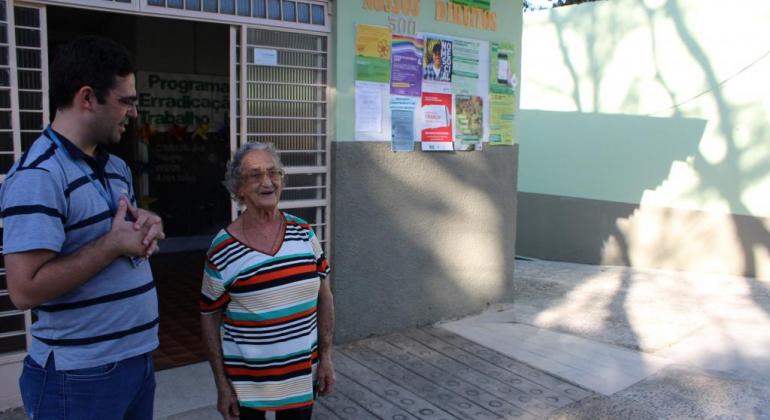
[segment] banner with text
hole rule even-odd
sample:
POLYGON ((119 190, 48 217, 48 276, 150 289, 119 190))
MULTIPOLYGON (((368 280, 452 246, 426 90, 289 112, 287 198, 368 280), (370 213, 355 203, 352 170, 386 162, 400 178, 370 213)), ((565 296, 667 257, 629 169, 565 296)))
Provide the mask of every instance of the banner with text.
POLYGON ((150 72, 141 71, 136 74, 138 98, 138 122, 141 127, 149 126, 153 130, 163 132, 183 129, 187 132, 213 132, 221 130, 227 123, 229 104, 229 79, 225 76, 215 76, 150 72))

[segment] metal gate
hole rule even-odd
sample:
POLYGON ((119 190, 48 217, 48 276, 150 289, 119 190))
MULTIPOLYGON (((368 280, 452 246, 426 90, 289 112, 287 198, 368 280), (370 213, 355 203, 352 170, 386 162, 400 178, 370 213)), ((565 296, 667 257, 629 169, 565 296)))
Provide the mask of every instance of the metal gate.
MULTIPOLYGON (((0 182, 5 181, 5 175, 24 150, 39 136, 49 118, 48 113, 48 80, 46 18, 44 6, 14 6, 9 1, 0 1, 0 182)), ((30 313, 18 310, 12 305, 7 289, 4 261, 0 269, 0 365, 21 360, 26 349, 28 339, 26 325, 30 324, 30 313)))
MULTIPOLYGON (((257 142, 272 143, 280 155, 287 173, 287 181, 283 191, 280 207, 312 224, 317 235, 326 248, 329 234, 329 204, 328 101, 328 36, 320 34, 278 31, 243 26, 231 28, 231 39, 233 63, 231 77, 232 93, 231 148, 235 150, 244 142, 257 142)), ((233 216, 238 210, 233 206, 233 216)))

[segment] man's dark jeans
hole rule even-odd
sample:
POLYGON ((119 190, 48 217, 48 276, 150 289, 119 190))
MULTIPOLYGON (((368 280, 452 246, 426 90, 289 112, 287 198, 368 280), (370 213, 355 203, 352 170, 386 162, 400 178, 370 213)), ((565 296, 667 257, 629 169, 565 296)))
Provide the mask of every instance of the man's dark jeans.
POLYGON ((152 419, 155 387, 154 367, 151 352, 120 361, 90 368, 61 371, 57 371, 52 354, 43 368, 28 356, 25 358, 20 383, 21 393, 26 413, 31 419, 94 420, 116 419, 131 420, 143 420, 152 419))

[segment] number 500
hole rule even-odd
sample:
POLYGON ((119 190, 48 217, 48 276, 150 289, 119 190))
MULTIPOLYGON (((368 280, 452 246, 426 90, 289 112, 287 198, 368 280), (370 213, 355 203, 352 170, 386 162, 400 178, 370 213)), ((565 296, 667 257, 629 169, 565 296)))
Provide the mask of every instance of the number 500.
POLYGON ((416 27, 416 21, 412 19, 401 17, 388 16, 389 25, 391 32, 395 34, 412 35, 416 35, 417 32, 416 27))

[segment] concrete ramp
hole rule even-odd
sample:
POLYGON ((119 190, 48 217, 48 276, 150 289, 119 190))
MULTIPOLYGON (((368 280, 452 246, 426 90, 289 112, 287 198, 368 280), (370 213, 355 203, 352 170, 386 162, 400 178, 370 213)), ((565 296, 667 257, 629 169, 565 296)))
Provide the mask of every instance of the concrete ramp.
POLYGON ((442 324, 440 327, 527 364, 595 392, 606 395, 610 395, 644 379, 668 365, 669 360, 611 345, 588 340, 584 338, 521 324, 507 323, 492 323, 474 318, 442 324))

